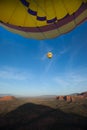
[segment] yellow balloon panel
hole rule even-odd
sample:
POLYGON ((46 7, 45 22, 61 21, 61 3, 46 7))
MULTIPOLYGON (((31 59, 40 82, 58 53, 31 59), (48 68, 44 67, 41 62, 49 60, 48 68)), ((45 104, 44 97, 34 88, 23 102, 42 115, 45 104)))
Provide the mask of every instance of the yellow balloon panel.
POLYGON ((38 7, 37 16, 44 17, 46 16, 47 12, 46 11, 45 4, 45 0, 38 0, 38 5, 37 3, 38 7))
POLYGON ((0 1, 0 18, 3 22, 7 22, 15 25, 22 26, 26 26, 35 27, 36 25, 39 26, 43 26, 48 24, 47 21, 48 20, 49 20, 55 19, 55 21, 57 20, 54 18, 60 19, 64 17, 68 14, 70 14, 70 15, 74 13, 81 5, 82 4, 82 0, 52 0, 22 0, 22 3, 21 0, 12 0, 8 1, 6 0, 2 0, 4 1, 0 1), (38 20, 38 17, 43 18, 43 16, 45 20, 38 20), (25 6, 24 3, 27 2, 29 3, 29 6, 25 6), (29 11, 31 12, 28 12, 29 11))
POLYGON ((82 0, 63 0, 63 5, 64 3, 65 9, 68 11, 66 12, 70 14, 70 15, 77 11, 80 6, 81 6, 82 2, 82 0))
POLYGON ((38 6, 36 2, 32 0, 30 3, 29 8, 32 9, 32 10, 37 12, 38 6))
POLYGON ((52 4, 52 0, 48 0, 50 1, 45 1, 46 14, 47 20, 49 20, 55 18, 55 14, 54 9, 52 4))
POLYGON ((13 1, 9 0, 11 1, 6 0, 2 0, 1 2, 0 0, 0 20, 2 20, 4 22, 9 22, 10 19, 12 15, 12 12, 14 15, 14 11, 17 6, 18 2, 18 0, 11 0, 13 1))
POLYGON ((56 0, 54 1, 53 2, 53 7, 55 8, 53 8, 55 12, 55 14, 58 19, 58 20, 66 16, 67 14, 67 10, 66 10, 62 1, 63 0, 58 0, 60 1, 56 0))
POLYGON ((9 23, 12 24, 22 26, 24 26, 26 17, 26 12, 22 5, 18 2, 15 8, 12 13, 11 18, 10 16, 9 23))
POLYGON ((38 39, 40 39, 53 38, 70 31, 75 28, 78 24, 82 23, 83 21, 87 19, 87 0, 4 0, 0 1, 0 20, 1 26, 2 26, 9 29, 9 30, 13 32, 18 33, 27 37, 38 39))

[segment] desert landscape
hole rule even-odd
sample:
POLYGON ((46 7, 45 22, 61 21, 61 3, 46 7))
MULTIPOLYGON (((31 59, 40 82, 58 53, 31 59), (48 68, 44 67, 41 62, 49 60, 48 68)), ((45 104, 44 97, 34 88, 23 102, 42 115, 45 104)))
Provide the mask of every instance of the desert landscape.
POLYGON ((0 130, 11 130, 9 129, 18 130, 59 130, 63 129, 66 130, 84 130, 86 129, 87 117, 87 92, 83 92, 83 93, 67 95, 65 96, 48 96, 30 97, 23 97, 5 96, 1 96, 0 99, 0 130))
POLYGON ((87 130, 87 0, 0 0, 0 130, 87 130))

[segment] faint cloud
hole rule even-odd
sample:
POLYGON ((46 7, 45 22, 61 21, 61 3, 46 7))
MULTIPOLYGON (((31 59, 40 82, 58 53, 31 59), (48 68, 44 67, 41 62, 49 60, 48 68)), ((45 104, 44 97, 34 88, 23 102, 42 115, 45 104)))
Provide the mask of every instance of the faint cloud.
POLYGON ((71 50, 71 52, 74 52, 70 54, 70 58, 68 62, 68 66, 67 64, 68 68, 66 68, 66 69, 71 71, 73 67, 74 62, 76 59, 82 48, 85 48, 86 44, 81 44, 77 46, 75 47, 77 48, 72 47, 71 50))
POLYGON ((58 76, 53 79, 59 86, 68 86, 69 84, 69 82, 65 79, 62 77, 58 77, 58 76))
POLYGON ((46 54, 43 54, 43 56, 41 58, 42 61, 46 60, 47 56, 46 58, 46 54))
POLYGON ((66 53, 70 50, 70 47, 66 48, 68 47, 66 47, 60 51, 59 54, 60 55, 62 55, 66 53))
POLYGON ((83 85, 81 84, 86 83, 87 85, 87 75, 83 74, 79 72, 73 71, 74 72, 69 72, 62 74, 59 76, 54 77, 53 80, 53 81, 59 85, 59 86, 68 87, 69 86, 70 87, 71 86, 75 87, 73 86, 83 85))
POLYGON ((48 59, 51 61, 46 65, 45 69, 45 73, 47 73, 52 65, 53 61, 54 61, 54 59, 50 60, 52 59, 48 59))
POLYGON ((32 75, 20 70, 15 69, 17 68, 7 67, 3 67, 5 68, 0 69, 0 78, 4 79, 15 80, 24 80, 31 79, 32 75))

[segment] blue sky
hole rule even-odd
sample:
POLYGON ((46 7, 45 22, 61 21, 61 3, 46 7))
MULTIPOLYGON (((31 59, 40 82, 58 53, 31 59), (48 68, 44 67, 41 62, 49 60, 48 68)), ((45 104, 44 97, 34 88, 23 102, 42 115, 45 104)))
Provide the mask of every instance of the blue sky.
POLYGON ((0 28, 0 93, 3 94, 8 94, 19 95, 28 96, 49 95, 63 95, 80 92, 87 91, 87 21, 76 28, 72 31, 66 34, 53 39, 47 40, 37 40, 25 38, 17 34, 14 34, 8 31, 1 27, 0 28), (53 58, 49 60, 46 56, 46 55, 50 50, 53 54, 53 58))

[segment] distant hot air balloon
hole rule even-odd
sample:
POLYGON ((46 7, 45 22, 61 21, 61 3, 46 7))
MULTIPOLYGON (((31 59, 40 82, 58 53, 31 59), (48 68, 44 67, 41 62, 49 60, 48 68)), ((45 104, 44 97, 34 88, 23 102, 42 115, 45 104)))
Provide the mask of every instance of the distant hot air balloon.
POLYGON ((40 39, 47 39, 56 37, 62 34, 64 34, 70 31, 87 19, 87 0, 0 0, 0 25, 9 30, 10 31, 14 32, 29 38, 40 39))
POLYGON ((47 55, 47 57, 51 59, 53 55, 52 52, 48 52, 47 55))

